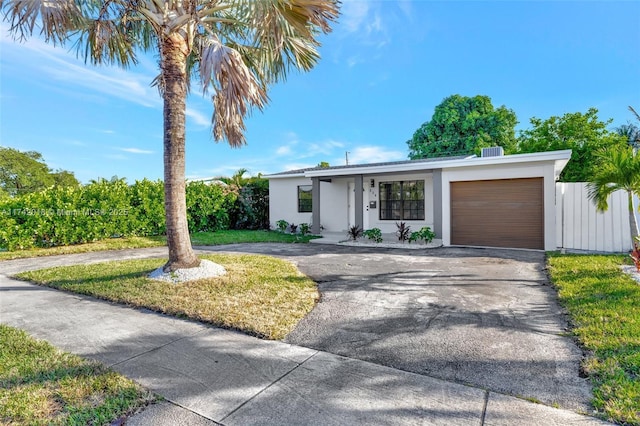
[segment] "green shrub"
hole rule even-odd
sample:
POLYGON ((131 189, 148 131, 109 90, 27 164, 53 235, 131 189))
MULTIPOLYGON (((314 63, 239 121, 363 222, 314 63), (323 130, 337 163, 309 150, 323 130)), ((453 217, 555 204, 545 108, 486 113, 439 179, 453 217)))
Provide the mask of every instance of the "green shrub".
POLYGON ((383 240, 381 230, 378 228, 371 228, 373 229, 366 230, 363 232, 363 236, 370 240, 372 240, 377 243, 381 243, 383 240))
MULTIPOLYGON (((141 236, 156 235, 165 233, 164 190, 162 181, 141 180, 129 186, 124 179, 100 180, 78 188, 64 187, 54 187, 17 197, 4 198, 0 200, 0 248, 11 250, 78 244, 115 237, 136 235, 141 236)), ((228 229, 230 224, 229 213, 237 199, 237 194, 216 185, 206 185, 202 183, 189 183, 187 187, 187 212, 190 232, 228 229)))
POLYGON ((268 180, 260 177, 252 178, 239 189, 237 199, 231 212, 231 227, 234 229, 269 229, 269 189, 268 180))
POLYGON ((131 210, 135 220, 132 224, 134 230, 133 234, 140 236, 161 235, 165 234, 166 230, 165 214, 164 209, 164 186, 161 180, 152 181, 145 179, 141 181, 136 181, 130 188, 130 198, 131 210))
POLYGON ((285 220, 281 219, 276 222, 276 226, 278 231, 284 233, 288 229, 289 225, 289 223, 285 220))
POLYGON ((186 191, 187 197, 187 213, 190 232, 211 232, 224 229, 229 229, 230 225, 230 216, 229 212, 232 210, 237 198, 237 193, 222 186, 217 184, 208 184, 201 182, 192 182, 187 185, 186 191))
POLYGON ((435 233, 429 228, 431 227, 424 227, 417 231, 413 232, 410 234, 409 241, 410 243, 414 241, 424 240, 426 243, 430 243, 435 237, 435 233))
POLYGON ((303 236, 310 233, 310 225, 307 223, 301 223, 299 226, 300 230, 300 234, 303 236))

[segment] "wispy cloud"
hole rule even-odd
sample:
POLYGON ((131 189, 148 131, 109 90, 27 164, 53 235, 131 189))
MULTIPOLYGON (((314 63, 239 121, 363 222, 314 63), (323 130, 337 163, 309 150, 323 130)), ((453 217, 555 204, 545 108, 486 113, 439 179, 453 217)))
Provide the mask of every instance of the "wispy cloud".
POLYGON ((315 142, 301 141, 294 132, 288 132, 285 136, 286 141, 276 149, 276 155, 280 156, 284 156, 292 158, 302 159, 314 157, 320 155, 327 156, 331 155, 337 149, 343 148, 346 145, 342 142, 331 139, 315 142))
POLYGON ((136 154, 153 154, 154 152, 155 151, 141 149, 133 147, 128 147, 130 148, 117 148, 118 150, 129 153, 136 154))
MULTIPOLYGON (((349 164, 361 164, 401 160, 406 159, 406 154, 400 151, 396 151, 377 146, 358 146, 360 147, 351 148, 349 152, 349 164)), ((335 164, 342 164, 345 158, 339 158, 335 160, 335 164)))
POLYGON ((211 122, 211 117, 206 115, 195 109, 190 107, 187 107, 185 112, 187 117, 191 119, 193 123, 203 127, 210 127, 212 123, 211 122))
POLYGON ((341 17, 340 21, 344 26, 344 28, 347 32, 352 33, 358 32, 368 16, 371 4, 367 1, 352 0, 350 1, 344 0, 341 10, 341 17))
POLYGON ((276 155, 281 156, 291 155, 292 153, 292 147, 289 145, 283 145, 285 146, 280 146, 276 151, 276 155))

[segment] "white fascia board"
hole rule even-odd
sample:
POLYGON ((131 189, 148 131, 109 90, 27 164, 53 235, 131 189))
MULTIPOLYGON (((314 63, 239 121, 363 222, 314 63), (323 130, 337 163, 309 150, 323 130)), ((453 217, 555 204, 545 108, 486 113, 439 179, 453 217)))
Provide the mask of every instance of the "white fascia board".
POLYGON ((571 150, 564 150, 560 151, 552 151, 536 153, 508 155, 496 157, 478 157, 461 159, 430 162, 426 162, 408 163, 367 167, 366 165, 359 167, 339 169, 314 170, 304 173, 304 177, 323 177, 367 174, 388 173, 440 169, 511 164, 548 161, 556 161, 556 170, 562 170, 571 156, 571 150))
POLYGON ((276 179, 295 178, 306 177, 306 173, 296 173, 294 174, 290 174, 266 175, 262 176, 267 179, 276 179))

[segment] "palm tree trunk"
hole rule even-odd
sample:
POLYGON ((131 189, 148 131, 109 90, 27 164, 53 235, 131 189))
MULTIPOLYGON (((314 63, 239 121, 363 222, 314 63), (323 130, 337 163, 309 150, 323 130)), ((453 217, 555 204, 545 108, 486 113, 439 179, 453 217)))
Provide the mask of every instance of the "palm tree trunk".
POLYGON ((633 191, 627 191, 628 195, 629 219, 630 229, 632 241, 632 247, 636 241, 639 234, 638 225, 636 218, 633 199, 633 191))
POLYGON ((169 251, 169 260, 163 267, 165 272, 183 268, 197 267, 200 263, 192 248, 188 229, 186 205, 185 162, 185 118, 187 90, 186 83, 186 63, 188 51, 187 41, 179 34, 173 33, 160 41, 161 63, 161 70, 164 83, 164 185, 167 240, 169 251))

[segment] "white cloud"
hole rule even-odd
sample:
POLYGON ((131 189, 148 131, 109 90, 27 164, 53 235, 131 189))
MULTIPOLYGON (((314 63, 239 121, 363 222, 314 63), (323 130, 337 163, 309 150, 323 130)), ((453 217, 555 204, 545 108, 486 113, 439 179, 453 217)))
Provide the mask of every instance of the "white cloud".
POLYGON ((154 152, 155 151, 146 150, 132 147, 130 148, 117 148, 118 150, 129 153, 138 154, 153 154, 154 152))
POLYGON ((187 107, 186 110, 186 116, 190 118, 194 123, 200 126, 206 127, 210 127, 212 123, 211 118, 207 116, 199 111, 193 108, 187 107))
MULTIPOLYGON (((406 159, 406 154, 400 151, 389 150, 383 147, 375 146, 362 146, 353 148, 349 152, 349 164, 361 164, 382 162, 397 161, 406 159)), ((335 159, 335 165, 343 164, 344 158, 335 159)))
POLYGON ((287 132, 284 137, 289 140, 276 149, 276 155, 291 157, 299 159, 304 159, 320 155, 325 156, 332 155, 335 150, 343 148, 345 144, 339 141, 329 139, 318 142, 313 142, 301 141, 294 132, 287 132))
POLYGON ((358 32, 365 21, 368 15, 370 7, 370 3, 368 1, 356 0, 350 0, 352 1, 344 0, 341 10, 341 17, 340 22, 343 24, 346 31, 351 33, 358 32))
POLYGON ((140 70, 140 68, 124 70, 115 66, 106 66, 98 67, 84 64, 65 48, 53 46, 36 37, 32 37, 21 43, 14 42, 8 34, 7 27, 3 24, 0 28, 0 44, 7 63, 15 63, 20 64, 30 60, 29 68, 39 70, 39 82, 50 81, 65 82, 77 88, 81 88, 90 93, 98 93, 126 100, 143 106, 156 107, 161 105, 160 98, 156 89, 149 86, 155 75, 147 69, 140 70), (32 60, 37 57, 37 61, 32 60))
POLYGON ((292 150, 290 145, 282 145, 284 146, 280 146, 276 151, 276 155, 281 156, 290 155, 292 154, 292 150))

